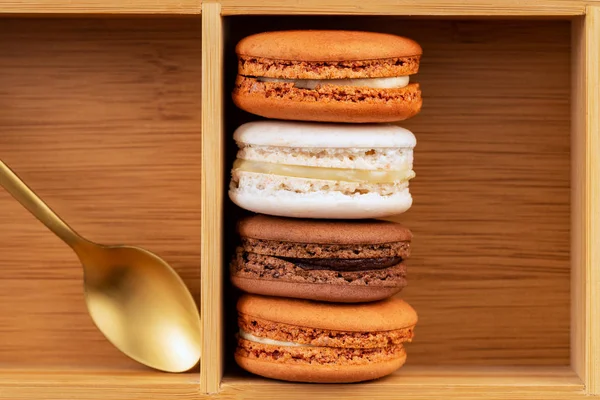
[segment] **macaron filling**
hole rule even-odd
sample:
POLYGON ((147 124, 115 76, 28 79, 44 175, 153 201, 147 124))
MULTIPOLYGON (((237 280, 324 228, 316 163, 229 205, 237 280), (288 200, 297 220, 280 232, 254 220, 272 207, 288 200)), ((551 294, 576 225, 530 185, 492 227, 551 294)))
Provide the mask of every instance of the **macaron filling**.
MULTIPOLYGON (((406 275, 407 267, 401 262, 386 268, 372 268, 372 266, 365 266, 372 269, 363 269, 350 267, 348 271, 341 266, 334 266, 330 264, 327 268, 308 269, 279 257, 244 252, 240 248, 230 266, 231 273, 233 278, 246 280, 248 284, 258 281, 278 283, 287 283, 293 285, 307 284, 353 288, 357 287, 368 288, 372 294, 379 289, 388 288, 398 292, 407 285, 406 275)), ((312 295, 317 295, 313 290, 312 295)))
POLYGON ((320 365, 361 365, 368 366, 375 363, 385 362, 395 359, 399 359, 405 356, 405 351, 402 344, 394 345, 378 348, 352 348, 318 347, 309 346, 302 347, 267 345, 239 338, 235 356, 256 360, 280 363, 292 366, 292 365, 305 364, 313 366, 320 365))
POLYGON ((322 270, 345 271, 363 271, 383 269, 392 267, 401 263, 402 261, 402 257, 382 257, 374 258, 352 259, 326 258, 299 258, 277 257, 283 260, 290 262, 299 267, 306 270, 322 270))
POLYGON ((260 337, 254 335, 243 330, 244 329, 239 329, 239 333, 240 337, 246 340, 258 343, 269 345, 279 346, 294 347, 306 347, 309 345, 297 343, 285 341, 281 341, 268 338, 260 337))
POLYGON ((405 182, 415 177, 415 173, 410 167, 406 167, 402 170, 366 170, 318 167, 301 165, 290 165, 239 159, 236 159, 233 166, 234 171, 239 171, 282 176, 299 178, 353 182, 386 183, 405 182))
POLYGON ((401 88, 406 87, 409 83, 409 76, 405 75, 405 76, 377 78, 329 79, 294 79, 263 77, 255 77, 258 81, 263 82, 292 83, 296 88, 313 90, 320 86, 327 85, 374 88, 379 89, 384 89, 401 88))
MULTIPOLYGON (((316 167, 365 170, 381 170, 402 171, 412 169, 413 161, 413 151, 414 143, 406 143, 401 147, 367 147, 374 144, 363 138, 356 138, 353 144, 346 135, 340 134, 339 146, 346 145, 351 147, 324 147, 328 144, 322 136, 312 134, 310 130, 298 132, 294 135, 301 135, 305 140, 297 145, 291 146, 285 142, 287 132, 277 132, 279 140, 272 145, 252 144, 237 142, 239 148, 237 158, 245 160, 288 165, 300 165, 316 167)), ((369 136, 369 131, 365 130, 365 136, 369 136)), ((275 132, 269 134, 274 136, 275 132)))
POLYGON ((240 335, 242 339, 264 344, 273 344, 252 340, 252 337, 256 338, 267 339, 284 343, 289 347, 297 347, 302 344, 306 347, 326 347, 368 349, 384 348, 393 345, 400 345, 406 342, 411 342, 414 335, 414 325, 392 330, 380 331, 341 331, 286 324, 278 322, 270 321, 241 313, 238 313, 238 326, 241 331, 251 335, 246 338, 240 335), (289 346, 290 342, 295 346, 289 346))

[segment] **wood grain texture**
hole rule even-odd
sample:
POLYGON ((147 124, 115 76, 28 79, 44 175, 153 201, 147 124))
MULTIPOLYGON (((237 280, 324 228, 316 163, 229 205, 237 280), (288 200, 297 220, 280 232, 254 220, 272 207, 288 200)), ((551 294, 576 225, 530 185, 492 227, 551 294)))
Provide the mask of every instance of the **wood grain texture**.
POLYGON ((204 395, 198 392, 198 374, 157 374, 153 372, 132 372, 97 370, 46 371, 42 370, 0 370, 0 398, 14 400, 40 398, 51 400, 107 400, 190 399, 305 399, 309 396, 316 399, 330 399, 334 398, 355 399, 460 399, 578 399, 585 398, 582 383, 571 370, 565 367, 501 368, 426 368, 404 367, 401 372, 374 382, 348 385, 306 385, 280 382, 242 375, 225 377, 220 394, 204 395))
POLYGON ((572 329, 572 366, 585 383, 587 392, 596 395, 600 394, 600 6, 589 7, 586 18, 574 22, 574 48, 573 112, 574 117, 573 132, 573 212, 572 228, 573 232, 573 240, 572 329))
MULTIPOLYGON (((288 1, 284 0, 220 0, 225 15, 241 14, 389 14, 412 15, 512 15, 516 16, 527 15, 582 15, 585 11, 586 4, 594 4, 599 0, 532 0, 525 2, 517 0, 470 0, 458 2, 450 0, 429 0, 417 2, 409 0, 374 0, 367 2, 359 0, 330 0, 326 2, 315 0, 288 1)), ((29 0, 21 1, 12 0, 0 2, 0 14, 91 14, 95 15, 110 14, 159 14, 163 15, 184 14, 200 14, 202 1, 196 0, 169 0, 165 1, 141 0, 120 1, 116 0, 82 0, 77 2, 54 0, 29 0)))
POLYGON ((414 342, 408 349, 410 363, 445 364, 461 363, 489 365, 540 364, 567 365, 569 361, 570 284, 570 25, 565 22, 470 22, 466 23, 440 23, 419 31, 407 28, 426 50, 421 71, 416 79, 423 85, 424 105, 421 115, 403 124, 417 135, 414 166, 417 176, 411 185, 415 205, 405 214, 394 219, 409 226, 415 235, 408 273, 409 285, 402 295, 418 310, 420 321, 414 342))
MULTIPOLYGON (((457 21, 364 17, 357 19, 345 18, 229 17, 227 21, 227 82, 231 85, 235 72, 233 47, 238 39, 258 29, 303 28, 353 28, 360 21, 361 28, 411 36, 423 46, 424 52, 420 72, 412 79, 422 84, 424 104, 421 114, 401 124, 416 134, 415 164, 416 178, 410 183, 415 202, 410 211, 394 219, 406 224, 415 234, 412 256, 408 263, 408 286, 401 295, 416 308, 420 318, 415 339, 407 348, 409 365, 568 365, 570 348, 570 27, 568 21, 457 21)), ((229 136, 234 126, 255 118, 239 111, 229 102, 226 109, 229 161, 235 145, 229 136)), ((234 308, 231 301, 228 306, 228 339, 235 331, 234 308)), ((228 357, 234 343, 229 341, 228 357)))
POLYGON ((571 330, 570 341, 571 365, 575 373, 584 381, 586 377, 586 296, 587 284, 585 280, 586 267, 584 258, 586 246, 585 240, 586 224, 585 202, 586 174, 585 168, 586 146, 586 96, 587 92, 586 83, 586 16, 573 19, 572 26, 572 52, 571 56, 572 72, 571 115, 572 113, 571 130, 571 236, 571 330))
POLYGON ((586 155, 585 159, 586 179, 586 193, 585 218, 586 224, 585 280, 587 284, 586 291, 586 317, 588 321, 586 332, 587 357, 585 386, 588 394, 600 395, 600 5, 587 8, 586 41, 586 69, 587 87, 589 91, 586 96, 586 155))
MULTIPOLYGON (((199 18, 181 19, 134 19, 3 20, 0 29, 0 156, 69 223, 84 236, 100 243, 131 244, 147 248, 161 256, 175 268, 198 300, 200 285, 200 166, 201 143, 200 126, 201 35, 199 18)), ((98 368, 122 370, 147 370, 120 353, 104 339, 87 314, 82 288, 82 270, 74 253, 6 193, 0 191, 0 368, 98 368)))
POLYGON ((222 335, 223 329, 223 256, 223 223, 224 177, 223 152, 224 148, 222 95, 223 51, 222 43, 223 35, 219 4, 209 3, 203 5, 202 22, 203 69, 202 80, 203 93, 202 115, 202 149, 202 196, 202 304, 203 348, 201 364, 201 392, 212 393, 218 390, 222 375, 223 343, 222 335))
POLYGON ((251 377, 247 374, 235 375, 224 379, 220 398, 234 399, 242 397, 247 398, 259 398, 264 400, 288 398, 299 399, 329 399, 333 398, 356 399, 368 398, 373 399, 480 399, 577 399, 585 397, 582 383, 568 367, 537 367, 529 368, 507 367, 502 368, 420 367, 406 366, 396 373, 376 381, 350 385, 308 385, 280 382, 259 378, 251 377))
POLYGON ((370 1, 356 0, 302 0, 298 1, 278 0, 220 0, 224 15, 251 14, 337 14, 366 15, 370 14, 381 15, 411 15, 494 16, 559 16, 582 15, 588 2, 576 0, 531 0, 527 1, 513 0, 468 0, 464 1, 446 0, 422 0, 417 2, 412 0, 374 0, 370 1))
POLYGON ((75 1, 53 0, 3 0, 0 4, 0 14, 96 14, 165 14, 169 15, 174 14, 200 14, 201 2, 198 0, 131 0, 127 1, 115 0, 83 0, 75 1))
POLYGON ((153 371, 137 371, 83 370, 0 370, 0 399, 14 400, 25 399, 66 400, 120 400, 124 399, 133 400, 146 400, 199 399, 199 377, 198 373, 174 374, 164 374, 153 371))

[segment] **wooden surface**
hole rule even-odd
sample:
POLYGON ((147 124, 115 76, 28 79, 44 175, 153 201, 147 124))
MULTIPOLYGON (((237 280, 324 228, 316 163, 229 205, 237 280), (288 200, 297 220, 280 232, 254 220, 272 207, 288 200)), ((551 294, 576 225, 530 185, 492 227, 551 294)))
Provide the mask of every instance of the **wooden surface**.
MULTIPOLYGON (((160 255, 178 271, 198 300, 200 285, 200 98, 201 72, 200 19, 187 18, 174 20, 144 19, 2 20, 0 31, 0 156, 69 223, 84 236, 101 243, 121 243, 142 246, 160 255)), ((74 253, 6 193, 0 191, 0 368, 98 368, 124 370, 147 370, 125 357, 103 338, 87 313, 82 292, 82 270, 74 253)))
POLYGON ((201 392, 212 393, 218 390, 223 371, 223 328, 223 271, 224 267, 222 254, 223 248, 223 208, 225 180, 223 160, 223 98, 222 77, 223 71, 222 24, 219 4, 211 3, 203 5, 202 22, 203 69, 202 84, 202 95, 203 99, 202 110, 202 149, 202 191, 203 195, 202 210, 202 303, 203 347, 201 365, 201 392))
POLYGON ((571 178, 572 182, 571 203, 571 329, 570 337, 571 357, 571 365, 575 373, 584 381, 586 380, 586 318, 586 297, 587 293, 585 252, 587 247, 586 242, 586 220, 585 203, 587 182, 586 159, 586 97, 587 93, 586 82, 586 17, 580 17, 573 20, 572 27, 572 69, 571 140, 571 178))
POLYGON ((308 385, 278 382, 273 380, 251 378, 246 374, 225 378, 220 397, 230 399, 241 398, 258 398, 262 400, 297 399, 366 399, 408 399, 415 400, 438 399, 472 399, 477 398, 510 400, 511 399, 574 399, 585 398, 582 383, 571 370, 565 367, 503 368, 475 368, 411 367, 407 366, 396 373, 380 380, 366 383, 349 385, 308 385))
POLYGON ((466 0, 462 1, 450 0, 374 0, 370 1, 358 0, 302 0, 298 1, 280 0, 220 0, 224 15, 251 14, 346 14, 359 15, 363 14, 406 15, 469 15, 491 16, 496 15, 531 16, 557 16, 580 15, 584 14, 586 4, 598 1, 560 0, 466 0))
POLYGON ((586 96, 587 101, 586 108, 586 155, 585 159, 587 174, 586 185, 586 220, 589 225, 586 226, 586 266, 586 318, 588 322, 586 332, 587 355, 585 384, 588 394, 600 395, 600 5, 588 8, 586 32, 586 55, 587 83, 589 92, 586 96))
POLYGON ((572 366, 585 383, 587 392, 591 394, 600 394, 600 157, 600 6, 589 7, 586 19, 574 22, 574 50, 573 113, 574 117, 573 134, 573 218, 572 222, 573 236, 572 332, 572 366))
POLYGON ((414 205, 406 214, 394 219, 406 224, 415 235, 408 273, 409 285, 403 295, 418 311, 420 318, 414 343, 408 347, 409 362, 416 364, 478 364, 485 365, 542 364, 565 365, 569 363, 570 281, 570 25, 565 22, 491 22, 428 22, 419 26, 402 24, 403 32, 410 33, 422 44, 425 52, 421 72, 415 79, 422 83, 424 106, 419 116, 403 124, 416 134, 415 165, 416 177, 411 184, 414 205))
MULTIPOLYGON (((402 124, 413 131, 417 138, 414 167, 417 177, 410 183, 415 202, 410 211, 395 219, 406 224, 415 234, 412 257, 408 262, 408 286, 402 294, 416 309, 420 318, 414 342, 407 346, 409 365, 569 365, 570 354, 570 23, 565 21, 415 21, 396 18, 366 18, 361 18, 361 27, 407 35, 417 40, 425 49, 420 72, 413 80, 422 83, 424 106, 420 115, 402 124)), ((227 82, 231 85, 235 72, 233 47, 239 38, 260 27, 279 28, 318 27, 351 28, 354 18, 295 18, 231 17, 227 22, 227 82)), ((235 126, 253 117, 239 111, 228 101, 226 112, 229 154, 236 147, 229 134, 235 126)), ((235 331, 234 302, 230 301, 227 308, 229 339, 235 331)), ((230 339, 227 355, 232 354, 234 341, 230 339)), ((228 204, 228 214, 236 210, 228 204)))
MULTIPOLYGON (((459 2, 452 0, 424 0, 417 2, 410 0, 373 0, 369 1, 355 0, 302 0, 298 1, 280 0, 221 0, 224 14, 276 14, 282 12, 288 14, 390 14, 413 15, 560 15, 582 15, 587 4, 595 4, 599 0, 531 0, 527 1, 513 0, 464 0, 459 2)), ((92 14, 96 15, 111 14, 158 14, 165 15, 188 14, 199 14, 201 10, 201 0, 131 0, 127 1, 111 0, 88 0, 72 1, 50 0, 12 0, 0 2, 0 13, 11 14, 92 14)), ((215 0, 205 0, 205 2, 212 2, 215 0)))
POLYGON ((15 400, 29 400, 33 399, 56 400, 156 400, 188 400, 204 398, 199 393, 199 377, 198 373, 174 374, 164 374, 151 371, 116 371, 92 369, 88 370, 20 370, 0 370, 0 399, 15 400))
POLYGON ((169 15, 178 14, 200 14, 201 0, 126 0, 81 0, 75 1, 53 0, 3 0, 0 4, 0 13, 11 14, 125 14, 165 14, 169 15))
POLYGON ((287 383, 240 375, 225 377, 220 394, 208 396, 198 392, 198 374, 173 375, 150 372, 119 372, 98 370, 80 371, 0 371, 0 398, 14 400, 40 398, 51 400, 112 400, 129 399, 133 400, 166 399, 259 399, 263 400, 296 399, 343 399, 435 399, 439 398, 452 399, 480 398, 493 399, 585 399, 582 383, 571 370, 565 367, 503 368, 465 368, 405 367, 400 372, 375 382, 347 385, 308 385, 287 383))
MULTIPOLYGON (((355 0, 303 0, 299 1, 279 0, 221 0, 224 14, 272 14, 284 12, 288 14, 377 14, 428 15, 580 15, 584 13, 586 4, 593 4, 599 0, 530 0, 526 2, 518 0, 464 0, 459 2, 451 0, 426 0, 417 2, 410 0, 373 0, 369 1, 355 0)), ((201 0, 168 0, 164 1, 146 0, 131 0, 127 1, 111 0, 82 0, 78 1, 44 0, 12 0, 0 2, 0 13, 15 14, 165 14, 198 14, 201 10, 201 0)))
MULTIPOLYGON (((570 229, 570 54, 568 21, 406 21, 401 18, 360 18, 361 27, 409 35, 418 40, 426 51, 418 81, 423 85, 425 106, 422 114, 406 124, 418 137, 415 165, 417 177, 410 186, 416 201, 412 210, 400 218, 416 235, 405 298, 417 308, 421 318, 415 341, 409 347, 409 365, 393 376, 373 383, 343 386, 346 396, 381 398, 476 398, 581 398, 584 384, 597 393, 598 337, 597 301, 590 297, 585 309, 585 355, 582 381, 569 369, 570 229), (492 367, 518 364, 548 367, 492 367)), ((212 88, 201 91, 200 18, 170 19, 4 20, 0 28, 0 155, 68 221, 93 241, 142 245, 164 257, 177 269, 198 299, 200 295, 200 248, 211 248, 220 239, 205 233, 218 230, 218 219, 209 218, 201 228, 201 156, 209 157, 210 151, 201 152, 201 140, 215 150, 220 147, 218 135, 201 136, 200 110, 218 116, 219 108, 200 101, 202 95, 219 96, 212 88)), ((199 393, 217 385, 220 374, 219 357, 219 333, 231 338, 232 330, 212 327, 204 342, 206 361, 215 367, 204 374, 169 375, 147 370, 122 356, 99 335, 86 313, 81 290, 81 271, 74 255, 7 195, 0 192, 0 306, 0 398, 98 399, 123 398, 205 398, 199 393)), ((341 386, 284 384, 230 372, 226 376, 219 398, 277 398, 297 392, 299 397, 330 398, 341 386)), ((265 27, 355 27, 357 19, 333 18, 227 17, 226 51, 230 62, 235 39, 265 27)), ((585 263, 589 292, 598 286, 597 256, 598 223, 586 225, 585 263)), ((214 300, 206 312, 214 323, 220 318, 220 286, 202 285, 203 297, 214 300)), ((473 2, 479 13, 515 13, 514 2, 499 2, 473 2)), ((332 2, 341 12, 376 13, 377 2, 332 2)), ((203 255, 203 276, 219 280, 221 254, 203 255)), ((587 139, 597 149, 598 121, 592 102, 588 102, 587 139)), ((582 191, 590 217, 598 219, 597 184, 582 191)), ((218 34, 217 6, 205 4, 205 33, 218 34)), ((250 118, 233 109, 226 89, 226 122, 230 127, 250 118)), ((556 0, 556 14, 579 14, 580 3, 556 0)), ((316 1, 290 3, 289 13, 314 13, 316 1)), ((443 15, 440 2, 426 1, 419 10, 443 15)), ((587 151, 585 169, 593 178, 600 167, 587 151)), ((526 13, 540 13, 540 2, 522 3, 526 13)), ((208 67, 218 65, 218 46, 204 46, 214 58, 208 67)), ((205 117, 202 125, 217 133, 223 127, 205 117)), ((224 13, 236 13, 243 9, 224 0, 224 13)), ((586 35, 597 31, 598 10, 590 11, 595 23, 586 35)), ((464 1, 451 12, 469 14, 464 1)), ((230 84, 233 68, 225 64, 226 84, 230 84)), ((230 136, 226 136, 227 161, 233 150, 230 136)), ((216 169, 202 176, 219 176, 221 166, 209 164, 216 169)), ((415 13, 407 1, 400 11, 388 12, 415 13)), ((245 3, 245 12, 258 12, 250 1, 245 3)), ((209 192, 205 198, 217 199, 225 193, 209 192)), ((234 317, 229 300, 225 316, 234 317)), ((203 78, 219 76, 218 68, 203 78)), ((218 210, 220 201, 204 209, 218 210)), ((597 45, 585 52, 598 55, 597 45)), ((270 14, 270 1, 261 10, 270 14)), ((231 241, 226 230, 224 247, 231 241)))

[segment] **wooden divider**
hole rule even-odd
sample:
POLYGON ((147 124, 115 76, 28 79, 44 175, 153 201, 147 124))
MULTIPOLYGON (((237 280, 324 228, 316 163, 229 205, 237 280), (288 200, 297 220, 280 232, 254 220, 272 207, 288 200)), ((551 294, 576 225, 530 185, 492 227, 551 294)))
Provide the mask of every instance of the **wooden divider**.
POLYGON ((224 179, 223 170, 223 122, 222 89, 223 57, 221 7, 219 3, 203 3, 202 8, 202 163, 202 201, 201 240, 201 288, 202 348, 200 390, 205 393, 212 393, 218 390, 223 373, 222 356, 222 330, 223 322, 222 299, 223 272, 222 253, 222 223, 224 179))
POLYGON ((600 158, 600 6, 590 6, 587 10, 586 17, 573 21, 572 75, 573 79, 572 94, 572 238, 571 310, 571 365, 584 383, 588 394, 600 395, 600 158))

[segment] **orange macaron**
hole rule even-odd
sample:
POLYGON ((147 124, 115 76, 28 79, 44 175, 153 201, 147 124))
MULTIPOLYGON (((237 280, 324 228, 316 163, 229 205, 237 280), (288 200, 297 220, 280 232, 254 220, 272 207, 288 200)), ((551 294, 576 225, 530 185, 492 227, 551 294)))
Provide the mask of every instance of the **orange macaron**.
POLYGON ((240 108, 251 113, 272 119, 332 122, 369 123, 390 122, 404 120, 417 114, 421 110, 422 100, 419 84, 410 82, 409 76, 418 72, 422 49, 418 43, 406 37, 374 32, 328 30, 298 30, 259 33, 242 39, 236 46, 238 61, 238 74, 233 94, 234 103, 240 108))
POLYGON ((235 359, 239 366, 250 372, 264 377, 288 381, 323 383, 343 383, 373 380, 392 373, 404 365, 407 357, 403 344, 412 341, 418 318, 414 309, 403 300, 393 298, 377 302, 354 305, 316 302, 312 301, 245 294, 239 300, 237 306, 239 331, 235 359))

